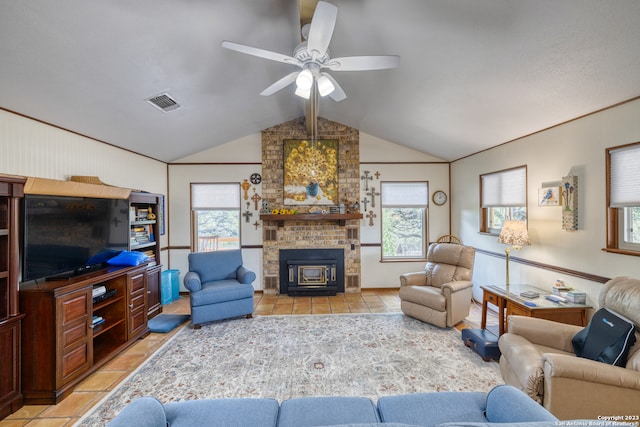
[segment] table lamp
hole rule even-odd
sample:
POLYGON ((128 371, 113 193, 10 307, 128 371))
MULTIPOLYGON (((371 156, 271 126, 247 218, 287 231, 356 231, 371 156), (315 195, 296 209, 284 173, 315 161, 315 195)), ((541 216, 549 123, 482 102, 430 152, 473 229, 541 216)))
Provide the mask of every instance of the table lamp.
POLYGON ((509 269, 510 253, 512 249, 519 250, 524 245, 530 245, 530 241, 527 230, 526 225, 523 221, 506 220, 503 225, 498 239, 498 243, 509 245, 505 250, 506 258, 506 284, 507 294, 509 291, 509 269))

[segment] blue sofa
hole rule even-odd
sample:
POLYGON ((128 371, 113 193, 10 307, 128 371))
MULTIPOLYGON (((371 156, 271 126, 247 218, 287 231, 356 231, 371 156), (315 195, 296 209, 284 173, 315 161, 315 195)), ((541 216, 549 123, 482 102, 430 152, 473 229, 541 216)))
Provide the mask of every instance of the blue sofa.
POLYGON ((221 251, 194 253, 188 254, 189 270, 183 278, 184 285, 190 292, 191 317, 194 328, 199 328, 202 323, 242 316, 251 317, 254 310, 254 289, 252 284, 256 277, 255 273, 243 266, 241 250, 227 250, 221 251))
POLYGON ((280 405, 277 400, 266 398, 248 398, 206 399, 163 404, 151 397, 145 397, 135 400, 123 410, 109 423, 109 427, 166 427, 197 426, 242 427, 314 427, 325 426, 391 427, 408 426, 415 427, 456 426, 489 426, 494 423, 526 425, 533 427, 558 427, 557 418, 515 387, 500 384, 489 392, 456 392, 422 393, 383 397, 378 400, 377 405, 370 399, 362 397, 303 397, 286 400, 280 405))

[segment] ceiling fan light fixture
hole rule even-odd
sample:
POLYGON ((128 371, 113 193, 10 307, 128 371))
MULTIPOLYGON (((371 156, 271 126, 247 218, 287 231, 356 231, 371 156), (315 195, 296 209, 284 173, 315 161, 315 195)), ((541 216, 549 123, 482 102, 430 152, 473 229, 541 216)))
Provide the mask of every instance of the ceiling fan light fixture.
POLYGON ((328 95, 332 93, 335 89, 335 87, 331 81, 326 76, 323 75, 318 79, 317 83, 319 95, 323 97, 328 95))
POLYGON ((312 72, 308 69, 304 69, 297 75, 296 82, 297 88, 303 90, 310 91, 313 84, 313 76, 312 72))
POLYGON ((310 99, 311 92, 311 88, 307 89, 300 88, 299 85, 296 89, 295 94, 296 95, 307 100, 310 99))

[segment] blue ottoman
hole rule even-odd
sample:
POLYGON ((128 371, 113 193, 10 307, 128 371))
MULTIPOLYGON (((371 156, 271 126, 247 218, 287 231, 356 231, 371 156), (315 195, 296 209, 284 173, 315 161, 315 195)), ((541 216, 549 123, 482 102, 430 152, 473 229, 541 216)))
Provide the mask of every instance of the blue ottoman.
POLYGON ((462 339, 465 345, 466 346, 472 349, 481 356, 484 361, 488 362, 493 359, 497 361, 500 357, 501 353, 498 346, 498 337, 486 329, 462 329, 462 339))

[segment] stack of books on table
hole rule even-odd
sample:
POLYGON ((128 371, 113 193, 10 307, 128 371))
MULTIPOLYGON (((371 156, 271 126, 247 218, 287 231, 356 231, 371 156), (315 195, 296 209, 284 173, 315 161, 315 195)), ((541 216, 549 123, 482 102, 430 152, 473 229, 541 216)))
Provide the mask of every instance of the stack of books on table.
POLYGON ((582 291, 576 290, 572 290, 566 293, 566 299, 570 302, 577 304, 585 304, 586 302, 586 293, 582 291))
POLYGON ((97 326, 105 322, 105 319, 101 316, 94 315, 92 321, 92 328, 97 326))

